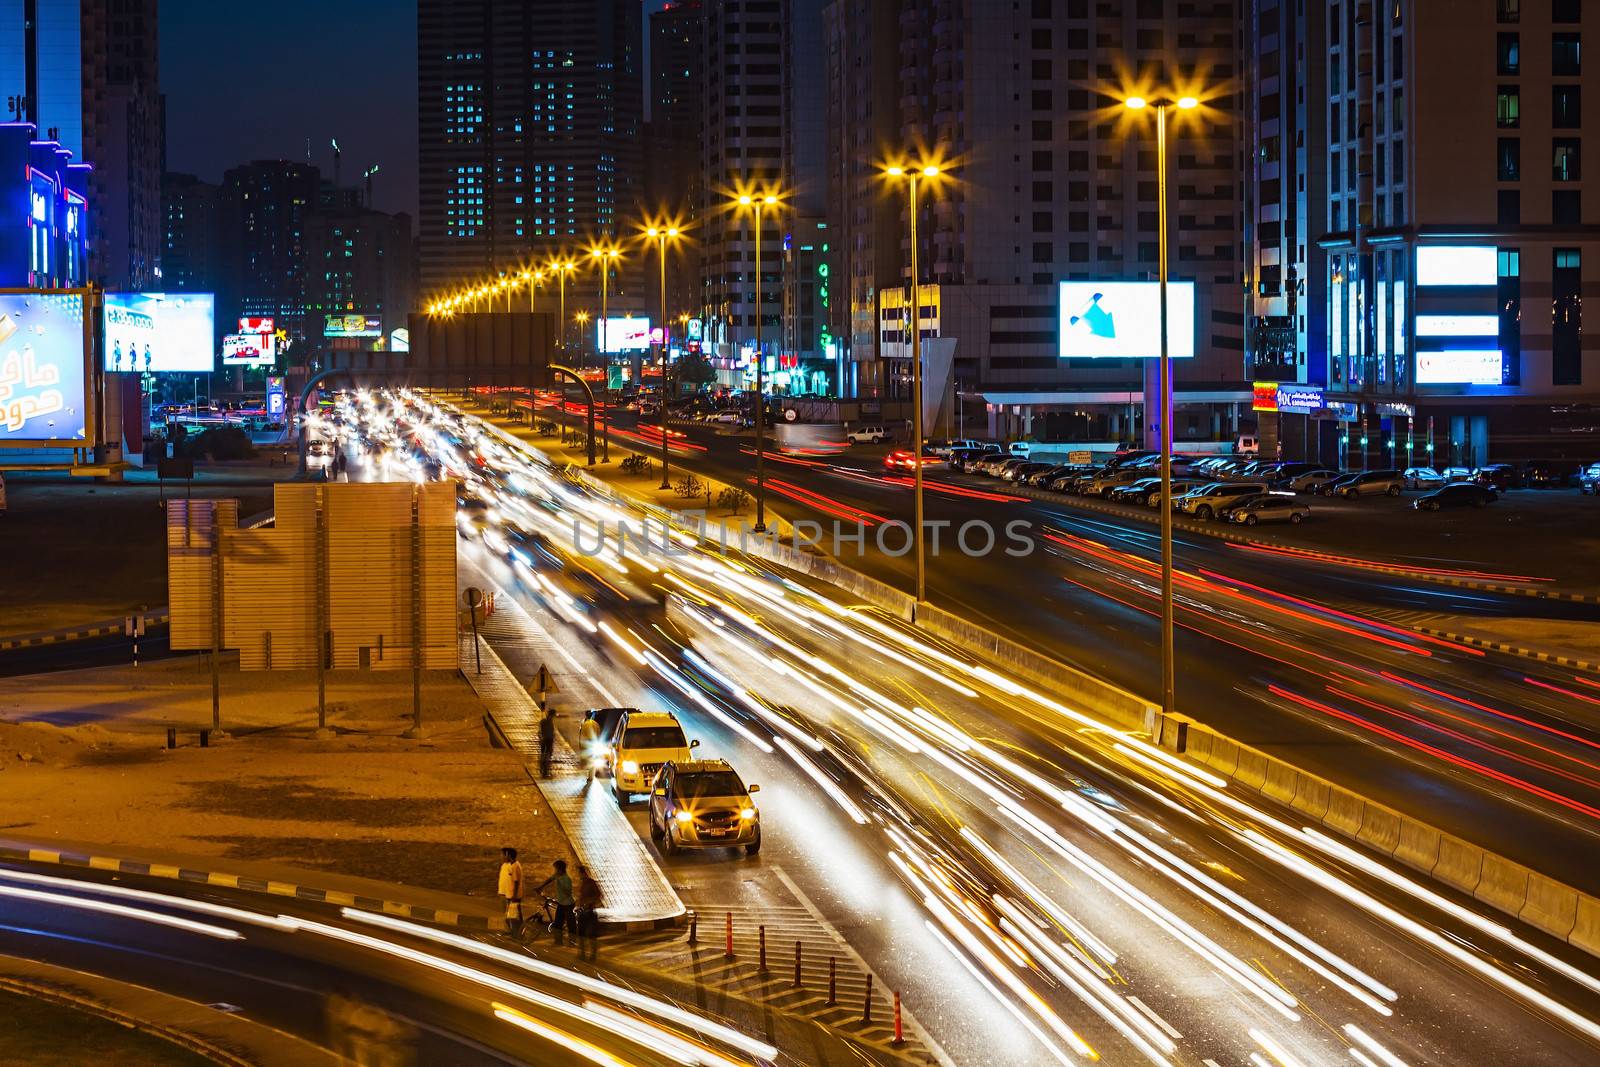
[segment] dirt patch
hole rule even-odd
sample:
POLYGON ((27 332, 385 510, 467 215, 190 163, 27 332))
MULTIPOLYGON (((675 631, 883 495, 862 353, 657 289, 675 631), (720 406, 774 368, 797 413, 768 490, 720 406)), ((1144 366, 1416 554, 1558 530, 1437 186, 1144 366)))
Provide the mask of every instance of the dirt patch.
MULTIPOLYGON (((329 822, 375 827, 423 825, 436 811, 436 802, 422 797, 373 797, 343 789, 320 786, 310 778, 294 777, 273 780, 209 781, 193 785, 189 805, 222 815, 260 819, 329 822)), ((470 801, 458 801, 454 812, 465 819, 484 816, 483 805, 470 801)))

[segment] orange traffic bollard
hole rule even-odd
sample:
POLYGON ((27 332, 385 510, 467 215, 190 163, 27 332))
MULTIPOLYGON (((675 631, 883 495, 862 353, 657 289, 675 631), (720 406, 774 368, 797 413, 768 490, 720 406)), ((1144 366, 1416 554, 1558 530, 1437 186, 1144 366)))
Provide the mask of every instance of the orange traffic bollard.
POLYGON ((726 916, 725 941, 725 958, 732 960, 735 956, 733 944, 733 921, 731 911, 726 916))
POLYGON ((894 1012, 893 1027, 894 1032, 893 1045, 898 1046, 904 1044, 902 1024, 901 996, 899 992, 894 992, 893 1005, 894 1012))

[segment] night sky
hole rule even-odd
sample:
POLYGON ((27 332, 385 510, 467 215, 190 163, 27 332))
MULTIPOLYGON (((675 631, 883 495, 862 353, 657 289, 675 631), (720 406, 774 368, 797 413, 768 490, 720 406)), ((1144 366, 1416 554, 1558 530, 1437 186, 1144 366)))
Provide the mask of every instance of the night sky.
MULTIPOLYGON (((167 101, 167 168, 215 181, 231 166, 257 158, 307 159, 307 138, 311 138, 311 160, 332 178, 331 138, 337 138, 342 150, 344 184, 354 185, 367 165, 380 164, 373 189, 376 208, 417 213, 416 0, 258 0, 249 4, 208 0, 160 0, 161 82, 167 101)), ((661 7, 661 0, 646 0, 645 12, 661 7)))

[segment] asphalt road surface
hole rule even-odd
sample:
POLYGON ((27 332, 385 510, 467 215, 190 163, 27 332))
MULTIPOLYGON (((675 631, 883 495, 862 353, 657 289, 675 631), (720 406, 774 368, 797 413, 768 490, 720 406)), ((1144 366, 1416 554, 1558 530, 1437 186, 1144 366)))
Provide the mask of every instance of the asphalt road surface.
MULTIPOLYGON (((760 781, 765 845, 759 858, 723 861, 756 885, 777 864, 906 998, 956 1062, 1071 1063, 1095 1054, 1112 1063, 1593 1062, 1600 1034, 1591 961, 1465 900, 1439 895, 1393 867, 1302 829, 1289 813, 1243 800, 1139 741, 888 620, 731 554, 625 555, 616 544, 588 552, 570 540, 571 520, 615 521, 619 510, 469 425, 435 415, 407 425, 375 476, 420 476, 405 454, 421 450, 492 503, 489 515, 462 518, 466 558, 562 640, 574 667, 638 706, 673 709, 709 756, 727 757, 747 780, 760 781)), ((1009 584, 992 595, 1010 599, 1014 627, 1048 618, 1093 649, 1131 644, 1142 615, 1131 607, 1121 632, 1107 625, 1103 595, 1059 579, 1066 555, 1036 558, 1026 597, 1009 584), (1092 610, 1070 624, 1063 595, 1092 610)), ((1098 561, 1096 582, 1137 581, 1137 568, 1067 543, 1098 561)), ((353 407, 348 417, 383 438, 394 425, 386 407, 353 407)), ((1219 667, 1231 700, 1246 674, 1219 667)), ((1197 604, 1234 597, 1218 589, 1195 593, 1197 604)), ((1384 645, 1384 654, 1433 660, 1384 645)))

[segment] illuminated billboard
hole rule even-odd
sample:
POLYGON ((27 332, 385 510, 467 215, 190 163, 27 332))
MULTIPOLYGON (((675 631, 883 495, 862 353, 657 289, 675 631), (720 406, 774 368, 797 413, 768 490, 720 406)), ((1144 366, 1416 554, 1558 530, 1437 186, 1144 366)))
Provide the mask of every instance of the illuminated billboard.
POLYGON ((381 337, 383 333, 381 316, 361 314, 326 314, 323 337, 381 337))
POLYGON ((1416 337, 1498 337, 1500 326, 1498 314, 1417 314, 1414 321, 1416 337))
POLYGON ((410 352, 410 336, 408 327, 400 327, 390 332, 390 344, 389 348, 391 352, 410 352))
POLYGON ((212 372, 214 365, 214 295, 209 293, 106 293, 104 300, 104 370, 111 372, 212 372))
POLYGON ((1497 250, 1495 246, 1419 246, 1416 250, 1416 285, 1421 286, 1492 286, 1497 284, 1497 250))
MULTIPOLYGON (((1059 284, 1059 358, 1152 358, 1160 356, 1160 317, 1159 284, 1155 282, 1064 282, 1059 284)), ((1193 358, 1195 350, 1195 288, 1192 282, 1168 282, 1168 337, 1170 358, 1193 358)))
POLYGON ((597 325, 597 342, 602 345, 602 351, 610 354, 648 350, 650 343, 650 321, 645 317, 609 317, 597 325))
POLYGON ((1497 349, 1460 349, 1443 351, 1419 351, 1416 356, 1416 383, 1421 384, 1459 384, 1502 385, 1502 352, 1497 349))
POLYGON ((233 366, 252 366, 271 365, 275 360, 275 336, 271 333, 240 333, 224 335, 222 347, 222 364, 233 366))
POLYGON ((84 297, 77 293, 52 294, 0 292, 0 445, 84 443, 88 439, 87 352, 84 297))
POLYGON ((275 321, 274 317, 250 316, 241 316, 238 320, 238 332, 242 334, 270 334, 275 333, 275 321))

